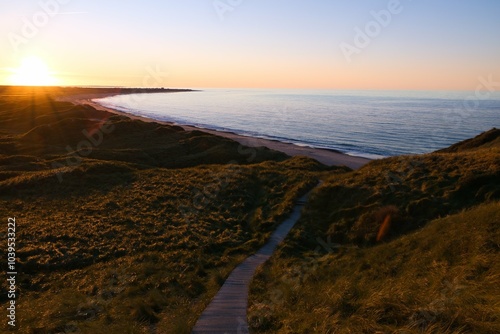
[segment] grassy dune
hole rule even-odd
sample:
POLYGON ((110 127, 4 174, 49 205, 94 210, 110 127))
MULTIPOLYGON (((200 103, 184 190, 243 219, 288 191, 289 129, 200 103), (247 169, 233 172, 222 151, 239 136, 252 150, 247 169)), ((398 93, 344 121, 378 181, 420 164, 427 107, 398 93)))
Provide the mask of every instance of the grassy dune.
MULTIPOLYGON (((196 320, 235 265, 257 250, 290 210, 296 198, 321 180, 325 183, 313 193, 300 221, 269 264, 262 268, 252 284, 249 321, 255 333, 494 333, 500 332, 499 260, 500 178, 500 131, 496 129, 433 154, 391 158, 373 162, 354 172, 344 168, 328 168, 308 158, 293 158, 265 148, 246 148, 230 140, 197 131, 188 132, 178 127, 140 121, 56 100, 66 94, 157 92, 166 90, 140 90, 0 87, 0 213, 3 220, 16 216, 17 230, 18 282, 18 333, 189 333, 196 320)), ((6 309, 7 293, 0 293, 0 307, 6 309)), ((7 283, 2 281, 0 289, 7 292, 7 283)))
POLYGON ((464 212, 434 220, 418 231, 389 242, 367 248, 345 248, 341 253, 323 254, 311 253, 289 258, 282 249, 271 263, 259 272, 252 285, 252 304, 250 310, 250 321, 255 333, 493 333, 500 332, 500 311, 499 298, 500 274, 499 234, 500 203, 494 202, 478 206, 464 212))
POLYGON ((251 291, 250 322, 255 333, 500 333, 500 234, 499 230, 500 214, 500 131, 495 129, 477 137, 436 153, 419 156, 398 157, 372 162, 359 170, 330 177, 311 199, 298 226, 278 252, 253 281, 251 291))
MULTIPOLYGON (((307 158, 288 159, 284 154, 263 148, 249 149, 229 140, 199 132, 187 132, 177 127, 137 121, 84 107, 55 101, 59 94, 87 93, 83 90, 2 88, 0 111, 0 213, 3 218, 16 216, 18 248, 17 252, 19 269, 18 284, 19 293, 17 317, 19 333, 149 333, 153 327, 160 333, 188 333, 199 315, 235 265, 258 248, 291 208, 295 199, 317 182, 317 176, 325 167, 307 158)), ((0 302, 3 309, 8 296, 2 292, 0 302)), ((7 291, 6 283, 2 282, 2 291, 7 291)))
POLYGON ((187 331, 233 267, 246 256, 255 250, 293 204, 293 199, 307 188, 314 179, 312 175, 297 172, 289 165, 298 161, 237 167, 221 166, 190 168, 179 170, 143 170, 117 173, 88 170, 90 174, 83 185, 79 178, 65 180, 63 186, 32 176, 16 194, 2 199, 2 216, 15 214, 20 230, 18 237, 22 245, 18 253, 22 270, 19 321, 22 329, 39 328, 48 333, 60 331, 67 326, 74 324, 84 332, 97 333, 101 331, 122 332, 129 328, 136 328, 138 333, 144 325, 155 324, 166 332, 187 331), (294 185, 282 188, 282 183, 294 185))

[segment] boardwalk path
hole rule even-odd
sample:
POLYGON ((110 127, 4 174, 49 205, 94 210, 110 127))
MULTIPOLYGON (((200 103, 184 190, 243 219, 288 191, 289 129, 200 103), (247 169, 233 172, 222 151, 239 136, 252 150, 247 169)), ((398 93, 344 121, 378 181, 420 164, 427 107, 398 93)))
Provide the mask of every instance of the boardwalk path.
POLYGON ((289 217, 275 230, 266 244, 256 253, 249 257, 234 269, 214 298, 201 315, 194 327, 192 334, 206 334, 210 333, 225 334, 242 334, 249 333, 247 321, 247 309, 249 284, 257 268, 269 259, 275 249, 285 238, 300 217, 302 208, 307 200, 308 193, 298 200, 289 217))

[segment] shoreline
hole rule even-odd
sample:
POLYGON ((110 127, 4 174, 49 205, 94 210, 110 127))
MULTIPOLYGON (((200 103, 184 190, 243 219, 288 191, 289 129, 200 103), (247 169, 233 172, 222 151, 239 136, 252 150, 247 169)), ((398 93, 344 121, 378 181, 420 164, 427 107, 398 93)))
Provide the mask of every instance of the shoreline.
POLYGON ((95 93, 72 95, 62 96, 58 98, 59 101, 68 102, 78 105, 88 105, 96 109, 127 117, 134 120, 140 120, 146 122, 153 122, 161 124, 180 127, 187 131, 199 131, 226 138, 233 140, 243 145, 251 147, 259 147, 263 146, 274 150, 282 152, 290 156, 306 156, 314 159, 328 166, 346 166, 353 169, 358 169, 373 160, 367 158, 354 156, 330 149, 315 148, 303 146, 299 146, 291 143, 287 143, 276 140, 241 135, 231 132, 220 131, 197 127, 192 125, 177 124, 172 122, 156 120, 154 119, 135 115, 101 105, 101 104, 92 100, 97 99, 120 95, 120 93, 114 93, 108 92, 106 93, 95 93))

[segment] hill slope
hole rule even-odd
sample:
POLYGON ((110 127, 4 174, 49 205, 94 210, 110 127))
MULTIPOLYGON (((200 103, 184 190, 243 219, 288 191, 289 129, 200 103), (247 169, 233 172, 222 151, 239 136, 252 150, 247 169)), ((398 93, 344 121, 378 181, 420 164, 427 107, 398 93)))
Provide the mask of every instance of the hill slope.
POLYGON ((482 148, 495 147, 500 146, 500 130, 495 128, 492 129, 477 136, 473 138, 465 140, 461 142, 455 144, 447 148, 437 151, 443 153, 453 153, 482 148))
POLYGON ((255 332, 304 333, 309 332, 330 333, 497 333, 500 329, 499 307, 500 293, 498 289, 500 273, 499 260, 500 241, 498 228, 500 219, 500 146, 498 142, 498 130, 492 130, 475 139, 432 154, 390 158, 372 162, 359 170, 325 178, 324 185, 313 194, 300 222, 279 252, 255 280, 252 286, 250 316, 255 332))
MULTIPOLYGON (((18 333, 143 333, 156 330, 160 333, 188 333, 199 315, 236 264, 256 250, 292 207, 296 198, 317 183, 317 172, 326 168, 311 159, 301 158, 288 159, 286 155, 263 148, 250 149, 230 140, 198 132, 187 132, 177 127, 137 121, 88 108, 55 101, 54 97, 60 94, 75 93, 75 89, 39 88, 4 88, 0 97, 0 215, 6 223, 9 217, 16 217, 17 229, 18 300, 17 325, 18 333)), ((4 310, 7 302, 7 281, 2 280, 0 302, 4 310)), ((0 332, 8 326, 2 322, 0 332)), ((6 259, 5 247, 1 254, 6 259)))
POLYGON ((461 213, 435 220, 421 230, 384 244, 369 248, 346 248, 341 250, 342 254, 321 254, 311 253, 303 257, 287 257, 283 251, 270 266, 266 266, 255 280, 252 288, 253 302, 251 309, 250 321, 256 333, 493 333, 500 332, 500 307, 499 303, 500 269, 500 202, 491 202, 461 213))

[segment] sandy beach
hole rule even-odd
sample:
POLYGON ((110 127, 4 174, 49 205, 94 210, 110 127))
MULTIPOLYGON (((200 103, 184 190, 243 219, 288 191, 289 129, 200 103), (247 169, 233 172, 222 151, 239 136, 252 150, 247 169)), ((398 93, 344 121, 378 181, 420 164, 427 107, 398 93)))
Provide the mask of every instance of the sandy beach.
MULTIPOLYGON (((306 156, 314 159, 328 166, 339 166, 343 165, 356 170, 372 160, 366 158, 353 156, 331 150, 297 146, 297 145, 266 139, 259 138, 240 135, 231 132, 217 131, 188 125, 174 124, 188 131, 192 131, 196 130, 231 139, 243 145, 251 147, 266 147, 274 150, 279 151, 291 156, 306 156)), ((58 99, 61 101, 70 102, 76 104, 85 105, 89 105, 98 110, 103 110, 112 113, 147 122, 154 122, 169 125, 175 125, 172 123, 134 115, 103 106, 92 100, 117 95, 110 93, 96 93, 94 94, 84 94, 64 96, 58 99)))

